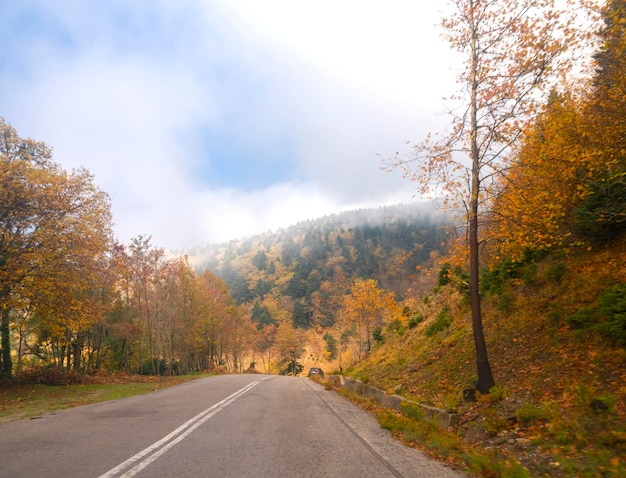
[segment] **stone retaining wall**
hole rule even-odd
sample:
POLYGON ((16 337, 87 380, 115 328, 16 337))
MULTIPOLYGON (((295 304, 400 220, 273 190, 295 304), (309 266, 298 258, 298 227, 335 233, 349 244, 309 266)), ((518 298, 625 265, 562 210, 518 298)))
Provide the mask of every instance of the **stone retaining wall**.
POLYGON ((420 407, 428 418, 438 421, 444 428, 449 428, 455 425, 459 419, 459 415, 455 413, 450 413, 438 408, 409 400, 397 395, 392 394, 388 394, 384 391, 366 384, 358 380, 340 375, 331 375, 326 378, 333 386, 340 387, 368 398, 373 398, 382 406, 402 413, 402 404, 409 404, 420 407))

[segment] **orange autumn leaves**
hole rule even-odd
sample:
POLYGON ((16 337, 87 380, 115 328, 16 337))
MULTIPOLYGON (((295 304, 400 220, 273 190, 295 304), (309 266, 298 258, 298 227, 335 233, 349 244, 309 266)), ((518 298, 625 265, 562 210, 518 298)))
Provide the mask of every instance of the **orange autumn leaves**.
POLYGON ((490 225, 484 239, 498 245, 498 255, 520 257, 526 250, 588 244, 598 240, 608 240, 626 229, 626 93, 626 7, 624 2, 612 1, 607 3, 603 11, 604 27, 599 34, 602 45, 594 56, 595 68, 593 77, 579 85, 579 90, 562 93, 552 93, 546 105, 522 137, 521 147, 513 153, 508 169, 498 185, 499 191, 490 205, 490 225))
POLYGON ((349 312, 349 317, 357 327, 358 356, 366 355, 371 351, 372 345, 372 335, 375 328, 387 324, 394 318, 401 315, 393 293, 379 289, 377 281, 372 279, 356 279, 351 288, 351 293, 346 299, 346 305, 349 312))
POLYGON ((526 137, 517 155, 499 184, 500 192, 495 196, 491 205, 491 226, 487 232, 487 238, 497 240, 500 255, 518 257, 527 249, 544 249, 562 245, 573 235, 570 227, 572 211, 585 195, 583 184, 589 174, 585 149, 582 144, 586 135, 575 102, 572 98, 554 95, 526 137))

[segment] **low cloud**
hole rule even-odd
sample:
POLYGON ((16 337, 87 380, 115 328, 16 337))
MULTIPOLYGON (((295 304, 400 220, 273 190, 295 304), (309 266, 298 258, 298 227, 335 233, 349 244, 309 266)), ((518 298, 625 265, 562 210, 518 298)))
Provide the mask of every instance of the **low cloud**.
MULTIPOLYGON (((218 6, 193 2, 148 2, 72 3, 53 10, 46 2, 26 1, 21 11, 16 5, 0 7, 0 14, 15 21, 10 42, 0 49, 9 59, 0 71, 2 115, 23 135, 48 143, 55 150, 55 159, 68 169, 84 166, 94 174, 96 183, 111 195, 116 234, 124 243, 141 234, 152 235, 156 244, 171 248, 200 245, 254 234, 355 207, 375 206, 411 200, 413 186, 396 173, 381 173, 379 155, 390 158, 397 151, 408 152, 407 140, 419 140, 427 132, 443 124, 442 88, 451 83, 448 68, 434 61, 432 47, 420 44, 425 37, 434 44, 439 41, 435 30, 422 31, 424 19, 410 16, 405 2, 392 2, 383 9, 360 3, 341 8, 322 2, 310 11, 299 11, 293 2, 263 2, 263 15, 257 2, 238 1, 218 6), (20 28, 19 19, 38 25, 36 30, 20 28)), ((432 23, 437 18, 431 8, 423 12, 432 23)))

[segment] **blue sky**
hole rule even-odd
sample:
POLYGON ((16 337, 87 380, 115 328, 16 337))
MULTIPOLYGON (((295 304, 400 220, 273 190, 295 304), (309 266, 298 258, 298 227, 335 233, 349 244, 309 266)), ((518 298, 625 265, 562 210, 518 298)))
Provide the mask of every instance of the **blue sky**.
POLYGON ((413 201, 413 185, 397 174, 380 171, 380 158, 408 150, 407 141, 418 142, 429 131, 441 129, 447 122, 443 97, 454 93, 456 66, 446 43, 440 38, 438 2, 399 1, 196 0, 66 0, 60 3, 43 0, 0 1, 0 115, 23 136, 46 142, 54 149, 55 160, 68 169, 84 166, 94 174, 96 184, 111 195, 116 234, 123 243, 140 234, 152 234, 155 244, 171 249, 222 241, 288 226, 299 221, 349 209, 413 201))

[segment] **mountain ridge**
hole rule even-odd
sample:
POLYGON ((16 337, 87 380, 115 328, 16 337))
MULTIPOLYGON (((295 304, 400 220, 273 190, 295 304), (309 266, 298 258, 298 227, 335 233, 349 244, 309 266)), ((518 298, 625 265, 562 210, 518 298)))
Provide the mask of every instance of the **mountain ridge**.
MULTIPOLYGON (((331 276, 332 267, 342 267, 349 277, 374 278, 398 294, 402 294, 409 284, 399 284, 399 278, 392 280, 385 264, 406 262, 396 266, 403 270, 407 276, 414 274, 417 266, 428 260, 431 252, 441 253, 446 234, 447 217, 428 203, 417 203, 352 210, 303 221, 281 229, 219 244, 211 244, 200 250, 188 251, 189 259, 197 271, 208 270, 225 280, 238 303, 254 301, 264 294, 259 293, 250 295, 240 291, 242 278, 253 288, 252 281, 270 280, 273 288, 279 280, 282 272, 283 278, 297 273, 303 276, 301 280, 307 283, 313 270, 317 270, 323 280, 331 276), (281 271, 276 273, 275 267, 281 265, 281 271)), ((283 288, 280 292, 301 300, 310 295, 283 288)))

